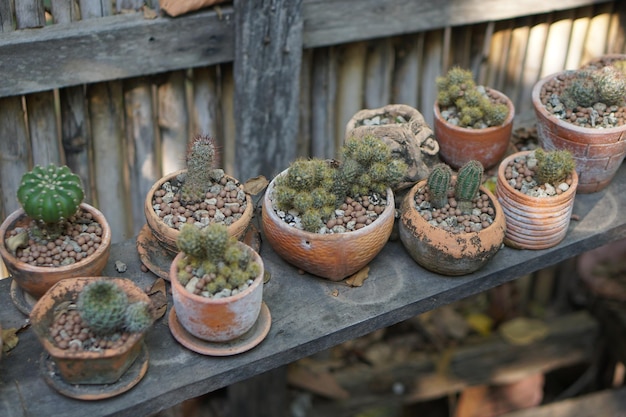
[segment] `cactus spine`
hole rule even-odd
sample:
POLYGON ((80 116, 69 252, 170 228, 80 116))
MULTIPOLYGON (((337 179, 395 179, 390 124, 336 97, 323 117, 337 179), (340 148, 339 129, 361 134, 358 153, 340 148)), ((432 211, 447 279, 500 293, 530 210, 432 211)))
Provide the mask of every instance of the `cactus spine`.
POLYGON ((206 192, 212 183, 221 177, 222 171, 216 168, 217 156, 214 138, 206 136, 196 136, 189 144, 186 157, 187 174, 184 183, 181 188, 181 197, 183 201, 190 203, 201 201, 204 199, 206 192))
POLYGON ((538 184, 545 184, 547 183, 555 186, 566 179, 569 174, 575 169, 575 162, 571 153, 566 150, 558 150, 547 152, 540 148, 535 150, 535 156, 537 160, 537 168, 536 175, 538 184))
POLYGON ((128 306, 128 298, 125 292, 118 286, 114 282, 105 280, 97 280, 86 285, 78 296, 77 303, 78 312, 83 320, 94 333, 101 335, 108 335, 113 333, 123 326, 125 318, 125 313, 128 306))
POLYGON ((148 329, 153 324, 153 317, 150 306, 147 302, 141 301, 129 304, 125 312, 124 323, 124 328, 131 333, 139 333, 148 329))
POLYGON ((460 168, 457 177, 457 181, 455 187, 455 196, 457 200, 459 209, 464 213, 470 213, 473 206, 473 199, 477 196, 480 185, 482 183, 483 167, 481 163, 475 160, 470 160, 460 168))
POLYGON ((448 191, 451 183, 452 171, 450 167, 443 163, 434 165, 427 179, 427 185, 429 190, 431 203, 434 208, 443 208, 448 201, 448 191))

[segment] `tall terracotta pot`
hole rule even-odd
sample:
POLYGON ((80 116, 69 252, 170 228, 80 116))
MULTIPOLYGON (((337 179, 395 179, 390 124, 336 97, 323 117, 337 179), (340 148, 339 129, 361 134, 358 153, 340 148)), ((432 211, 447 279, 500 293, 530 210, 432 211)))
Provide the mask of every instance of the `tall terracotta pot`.
POLYGON ((626 125, 610 128, 601 129, 581 127, 559 119, 546 110, 543 100, 547 100, 542 92, 545 86, 556 78, 563 80, 569 74, 574 71, 563 71, 544 77, 535 84, 532 91, 532 101, 537 121, 537 133, 540 146, 547 150, 562 149, 568 150, 573 154, 579 179, 578 193, 592 193, 604 189, 612 180, 626 155, 626 125))
MULTIPOLYGON (((265 238, 279 256, 289 263, 311 274, 334 281, 340 281, 363 268, 380 252, 387 242, 393 229, 395 212, 393 192, 388 188, 387 193, 387 206, 374 222, 369 225, 358 230, 343 233, 325 234, 319 234, 297 229, 284 222, 275 212, 270 198, 273 194, 275 179, 273 179, 268 186, 263 199, 262 224, 265 238)), ((286 171, 278 175, 285 175, 286 171)))
POLYGON ((36 298, 41 297, 49 288, 62 279, 75 277, 100 275, 109 258, 111 242, 111 229, 103 214, 95 208, 83 202, 80 206, 83 210, 92 214, 94 220, 101 224, 102 232, 100 245, 94 253, 72 264, 62 266, 50 267, 34 266, 21 261, 8 250, 5 243, 5 237, 8 236, 8 232, 18 226, 27 227, 31 220, 22 209, 18 209, 7 217, 0 227, 0 254, 7 268, 16 284, 27 293, 36 298))
POLYGON ((482 185, 479 189, 481 194, 486 194, 491 202, 495 212, 495 217, 493 223, 480 231, 454 234, 443 229, 432 225, 425 220, 416 208, 415 197, 418 190, 426 187, 426 179, 413 186, 402 202, 399 229, 400 238, 403 245, 412 258, 419 264, 429 270, 443 275, 456 276, 468 274, 476 271, 483 267, 498 251, 502 244, 506 227, 503 211, 494 195, 482 185))
POLYGON ((501 126, 494 126, 482 129, 475 129, 456 126, 449 123, 442 117, 438 102, 434 103, 434 132, 440 148, 439 155, 444 161, 454 169, 458 169, 470 160, 477 160, 487 169, 496 166, 503 158, 507 150, 511 136, 515 111, 514 105, 506 95, 496 90, 487 88, 490 93, 498 97, 505 102, 509 110, 507 118, 501 126))
POLYGON ((569 225, 575 197, 579 183, 578 175, 573 171, 573 181, 568 190, 559 195, 547 197, 536 197, 527 195, 513 188, 505 178, 505 170, 508 163, 516 158, 530 153, 530 151, 523 151, 511 155, 504 159, 499 166, 496 187, 496 193, 505 214, 507 227, 504 243, 508 246, 520 249, 546 249, 554 246, 563 240, 567 233, 569 225))

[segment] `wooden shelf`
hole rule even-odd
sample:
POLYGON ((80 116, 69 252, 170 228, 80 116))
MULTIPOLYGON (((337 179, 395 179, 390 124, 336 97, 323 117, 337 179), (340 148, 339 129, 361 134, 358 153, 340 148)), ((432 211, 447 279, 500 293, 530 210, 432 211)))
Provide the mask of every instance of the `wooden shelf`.
MULTIPOLYGON (((22 417, 35 415, 94 416, 133 416, 150 414, 186 400, 249 378, 373 331, 405 320, 413 316, 499 285, 523 275, 552 265, 604 244, 626 237, 626 218, 619 208, 626 206, 626 169, 623 165, 610 186, 601 192, 577 196, 574 211, 577 220, 572 221, 566 239, 554 248, 538 251, 518 250, 503 248, 484 269, 464 277, 445 277, 426 271, 413 261, 398 241, 390 242, 371 264, 370 275, 362 287, 352 288, 342 283, 334 283, 306 274, 300 275, 296 269, 282 261, 267 244, 262 245, 261 254, 272 277, 265 286, 264 299, 271 312, 272 327, 266 340, 249 352, 226 358, 205 357, 190 351, 178 344, 167 328, 167 316, 159 320, 146 337, 151 362, 146 377, 128 393, 107 400, 87 402, 68 399, 47 386, 39 371, 39 360, 42 350, 31 329, 19 332, 19 345, 0 360, 0 415, 7 417, 22 417)), ((109 263, 104 275, 130 277, 143 286, 149 286, 154 280, 154 274, 141 272, 134 239, 113 246, 109 263), (128 270, 121 274, 114 270, 115 260, 127 263, 128 270)), ((26 317, 17 310, 10 298, 10 279, 0 280, 0 318, 3 328, 20 328, 26 323, 26 317)))

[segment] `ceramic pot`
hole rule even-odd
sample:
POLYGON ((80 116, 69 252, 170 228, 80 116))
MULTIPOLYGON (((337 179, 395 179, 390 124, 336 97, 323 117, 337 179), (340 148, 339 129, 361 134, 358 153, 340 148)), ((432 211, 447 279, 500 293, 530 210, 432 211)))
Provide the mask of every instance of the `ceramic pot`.
MULTIPOLYGON (((391 234, 394 223, 395 212, 393 192, 388 188, 387 193, 387 206, 377 219, 369 225, 358 230, 343 233, 325 234, 314 233, 294 228, 283 221, 275 212, 270 198, 273 194, 275 178, 269 184, 263 199, 262 224, 265 238, 279 256, 289 263, 311 274, 334 281, 339 281, 355 273, 367 265, 383 249, 391 234)), ((278 175, 285 175, 286 171, 278 175)))
POLYGON ((456 126, 449 123, 442 117, 438 102, 434 103, 434 132, 440 147, 439 155, 446 163, 454 169, 458 169, 470 160, 478 160, 486 170, 497 165, 503 158, 507 150, 511 136, 515 111, 514 105, 506 95, 496 90, 487 88, 491 94, 498 97, 505 102, 509 110, 507 118, 501 126, 494 126, 482 129, 475 129, 456 126))
MULTIPOLYGON (((172 258, 178 253, 178 249, 176 245, 176 240, 179 234, 179 230, 171 227, 162 221, 156 213, 152 204, 152 199, 155 191, 161 188, 164 183, 173 180, 179 175, 186 173, 186 168, 169 174, 158 180, 150 189, 146 196, 144 203, 144 212, 148 226, 152 234, 163 248, 170 254, 172 258)), ((244 234, 251 220, 253 213, 253 204, 250 196, 246 193, 246 209, 240 218, 227 227, 230 235, 238 238, 244 234)), ((233 177, 227 176, 230 179, 235 180, 233 177)))
POLYGON ((186 290, 179 281, 177 275, 177 262, 186 255, 180 251, 171 264, 169 274, 172 286, 173 303, 178 321, 191 335, 203 340, 213 342, 224 342, 233 340, 243 335, 252 328, 259 316, 262 304, 264 268, 262 259, 253 249, 240 242, 236 244, 252 253, 254 261, 261 266, 261 271, 248 288, 230 297, 214 299, 194 294, 186 290))
POLYGON ((27 227, 31 220, 21 208, 10 214, 0 226, 0 254, 10 274, 19 287, 36 299, 41 297, 49 288, 62 279, 75 277, 100 275, 109 258, 111 242, 111 229, 104 216, 100 211, 83 202, 80 206, 83 210, 92 214, 94 220, 100 224, 102 229, 101 241, 99 247, 92 255, 88 256, 73 264, 55 267, 34 266, 21 261, 10 252, 5 245, 5 239, 9 231, 17 227, 27 227))
POLYGON ((479 193, 488 195, 495 212, 495 217, 493 223, 480 231, 454 234, 443 229, 432 225, 423 218, 417 209, 415 201, 415 196, 418 190, 426 187, 426 179, 416 184, 405 197, 402 203, 399 230, 400 239, 410 256, 419 264, 429 270, 443 275, 456 276, 468 274, 476 271, 483 267, 498 251, 502 244, 506 227, 503 211, 494 195, 482 185, 479 189, 479 193))
POLYGON ((546 249, 554 246, 563 240, 567 233, 569 225, 578 183, 578 176, 574 170, 571 187, 562 194, 549 197, 536 197, 527 195, 513 188, 505 178, 505 170, 508 163, 516 158, 530 153, 530 151, 523 151, 511 155, 504 159, 499 166, 496 185, 496 194, 505 214, 507 227, 504 243, 508 246, 520 249, 546 249))
POLYGON ((547 83, 558 77, 562 80, 574 71, 562 71, 543 78, 534 85, 532 92, 532 102, 537 121, 537 132, 539 143, 544 150, 564 149, 569 150, 574 157, 579 180, 577 192, 582 193, 592 193, 604 189, 611 181, 626 156, 626 125, 617 127, 600 129, 583 127, 561 120, 547 111, 542 101, 542 91, 547 83))
POLYGON ((96 277, 79 277, 61 280, 52 287, 37 301, 30 315, 32 327, 37 337, 56 365, 57 369, 64 381, 70 384, 111 384, 119 380, 139 356, 142 348, 145 332, 131 334, 125 344, 118 348, 111 348, 98 351, 72 351, 68 349, 61 349, 52 343, 49 330, 56 314, 56 309, 60 304, 68 302, 75 302, 80 291, 89 283, 99 279, 112 280, 122 287, 127 294, 131 302, 141 301, 150 302, 149 297, 132 280, 120 278, 96 277))

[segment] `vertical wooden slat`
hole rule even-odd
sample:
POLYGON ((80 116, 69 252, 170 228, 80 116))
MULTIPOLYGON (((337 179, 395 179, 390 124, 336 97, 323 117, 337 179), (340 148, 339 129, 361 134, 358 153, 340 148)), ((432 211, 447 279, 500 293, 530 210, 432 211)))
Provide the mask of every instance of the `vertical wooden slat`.
POLYGON ((17 0, 15 3, 15 10, 17 26, 17 29, 32 28, 45 26, 45 18, 43 0, 17 0))
POLYGON ((583 57, 585 41, 591 17, 593 13, 593 6, 576 9, 575 18, 572 25, 572 30, 568 48, 567 59, 565 65, 565 69, 577 69, 583 62, 583 57))
POLYGON ((364 108, 378 108, 390 103, 392 78, 395 56, 391 37, 370 42, 365 65, 365 87, 364 108))
POLYGON ((526 17, 518 20, 517 25, 512 31, 507 62, 506 65, 504 81, 502 87, 509 92, 508 95, 514 104, 516 108, 520 109, 519 105, 521 93, 520 88, 526 53, 532 20, 526 17))
POLYGON ((314 49, 313 62, 312 88, 313 92, 311 100, 311 156, 319 158, 331 158, 335 157, 335 148, 334 133, 336 113, 335 112, 335 102, 337 94, 337 56, 335 47, 314 49))
POLYGON ((622 26, 623 21, 620 20, 620 7, 623 8, 623 2, 621 2, 612 4, 613 7, 611 13, 607 35, 608 42, 606 50, 607 53, 621 53, 624 43, 624 26, 622 26))
POLYGON ((12 0, 0 0, 0 32, 8 32, 14 30, 14 6, 12 0))
POLYGON ((108 16, 112 15, 112 0, 79 0, 79 2, 81 17, 83 20, 93 18, 108 16))
POLYGON ((490 49, 488 61, 490 70, 487 78, 484 84, 492 87, 509 95, 509 89, 505 88, 506 80, 507 63, 509 58, 510 45, 512 40, 513 25, 513 21, 510 20, 502 24, 497 24, 490 49))
POLYGON ((222 168, 231 175, 243 181, 248 179, 241 176, 239 170, 239 166, 246 163, 245 161, 237 161, 235 156, 237 143, 236 138, 236 122, 234 110, 235 106, 235 82, 232 64, 221 65, 221 108, 223 128, 222 151, 222 168))
POLYGON ((123 11, 132 10, 139 10, 144 4, 144 0, 117 0, 116 3, 116 10, 118 13, 123 11))
POLYGON ((396 56, 393 79, 392 96, 391 103, 404 104, 417 108, 418 99, 417 95, 420 87, 420 71, 419 60, 423 51, 423 34, 405 36, 399 39, 396 44, 396 56))
POLYGON ((187 101, 185 89, 185 75, 184 71, 175 71, 167 75, 166 81, 158 86, 158 122, 161 141, 162 171, 164 175, 185 167, 185 163, 184 159, 187 146, 190 139, 188 128, 188 122, 189 118, 187 108, 187 101))
POLYGON ((337 96, 335 107, 336 116, 334 132, 334 142, 333 157, 337 157, 337 152, 344 140, 345 128, 347 123, 353 115, 363 107, 364 103, 364 70, 367 53, 367 45, 364 41, 342 46, 341 61, 338 68, 338 73, 337 96))
POLYGON ((51 91, 30 94, 25 97, 32 152, 33 164, 44 165, 51 163, 58 165, 65 163, 65 158, 62 152, 62 148, 60 139, 58 135, 58 121, 55 110, 56 105, 54 95, 51 91))
POLYGON ((589 28, 584 46, 583 58, 582 56, 583 64, 606 53, 608 41, 607 35, 610 22, 611 4, 609 3, 596 5, 594 9, 595 15, 591 18, 589 28))
POLYGON ((531 93, 533 86, 540 77, 542 64, 545 54, 546 39, 550 25, 554 18, 551 16, 546 19, 542 19, 537 23, 532 26, 528 38, 527 49, 520 81, 520 86, 514 102, 518 114, 531 109, 531 93))
POLYGON ((192 69, 192 94, 193 106, 191 109, 191 134, 194 135, 200 134, 212 136, 212 137, 222 139, 218 129, 219 121, 218 107, 219 108, 217 77, 216 72, 217 66, 192 69))
POLYGON ((51 13, 55 23, 68 23, 79 19, 80 13, 78 4, 78 0, 51 0, 51 13))
POLYGON ((553 21, 550 25, 547 34, 545 50, 542 61, 542 67, 539 75, 539 79, 564 69, 567 58, 567 53, 572 30, 573 21, 575 16, 574 10, 556 13, 553 21))
POLYGON ((485 26, 484 30, 485 32, 483 38, 482 47, 480 52, 477 57, 475 64, 475 69, 476 79, 479 84, 496 88, 488 83, 490 79, 490 74, 494 71, 490 66, 489 57, 491 48, 494 41, 495 22, 488 22, 485 26))
POLYGON ((313 93, 312 88, 313 50, 309 49, 303 51, 300 79, 299 108, 299 118, 297 140, 296 156, 307 157, 311 155, 311 102, 313 93))
POLYGON ((433 108, 437 93, 435 79, 444 73, 442 66, 444 35, 443 30, 435 30, 427 33, 425 40, 424 54, 422 58, 422 75, 421 82, 422 88, 419 95, 419 108, 427 123, 432 127, 434 117, 433 108))
POLYGON ((244 179, 261 174, 271 178, 280 167, 286 167, 296 157, 299 114, 299 84, 302 50, 303 22, 301 12, 301 0, 275 0, 271 1, 235 0, 235 50, 233 67, 235 83, 236 161, 241 161, 238 166, 238 175, 244 179))

